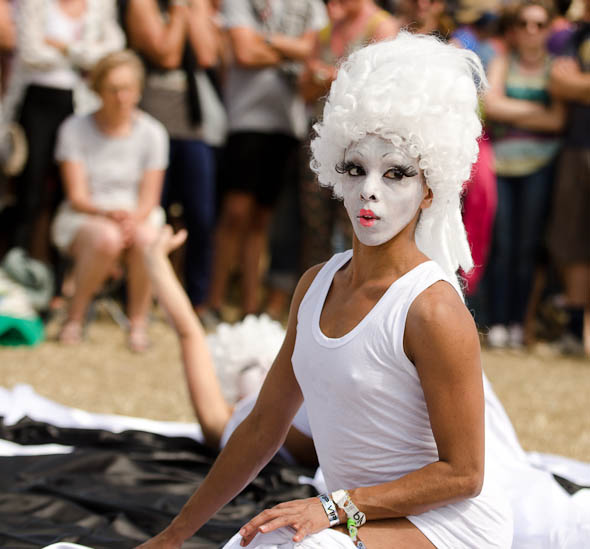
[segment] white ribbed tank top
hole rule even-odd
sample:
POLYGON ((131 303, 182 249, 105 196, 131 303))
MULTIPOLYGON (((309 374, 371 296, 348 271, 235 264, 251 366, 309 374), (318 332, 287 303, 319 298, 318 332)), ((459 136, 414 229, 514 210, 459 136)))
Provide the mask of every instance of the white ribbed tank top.
MULTIPOLYGON (((374 485, 393 480, 438 460, 438 454, 419 377, 415 367, 404 353, 403 342, 407 313, 415 298, 426 289, 441 280, 451 283, 440 266, 434 261, 424 262, 394 281, 370 311, 350 332, 339 338, 328 338, 320 330, 320 318, 334 275, 353 257, 350 250, 332 257, 315 277, 299 307, 296 339, 292 360, 294 372, 303 393, 315 446, 328 490, 374 485)), ((479 547, 510 547, 512 532, 510 505, 486 481, 479 497, 441 507, 409 519, 439 548, 479 547)))

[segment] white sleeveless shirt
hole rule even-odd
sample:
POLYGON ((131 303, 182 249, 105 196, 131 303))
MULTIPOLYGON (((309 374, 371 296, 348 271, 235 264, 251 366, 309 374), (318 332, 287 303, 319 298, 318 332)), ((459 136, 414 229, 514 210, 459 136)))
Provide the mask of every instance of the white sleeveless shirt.
MULTIPOLYGON (((319 462, 329 491, 344 488, 375 485, 394 480, 438 460, 438 454, 419 377, 415 367, 404 352, 403 343, 407 313, 415 298, 426 289, 441 280, 451 283, 438 264, 432 261, 422 263, 393 282, 369 313, 349 332, 340 338, 328 338, 320 330, 320 317, 335 274, 350 260, 353 254, 351 250, 332 257, 315 277, 299 307, 296 340, 292 359, 293 369, 303 394, 319 462)), ((510 505, 491 483, 485 483, 479 496, 407 518, 418 527, 437 548, 507 548, 511 546, 512 520, 510 505)))

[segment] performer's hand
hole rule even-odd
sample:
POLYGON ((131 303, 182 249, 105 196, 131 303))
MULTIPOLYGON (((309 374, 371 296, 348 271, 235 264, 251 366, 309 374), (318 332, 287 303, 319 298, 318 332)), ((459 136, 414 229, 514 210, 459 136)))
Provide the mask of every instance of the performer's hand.
POLYGON ((321 503, 317 497, 309 498, 282 503, 272 508, 265 510, 243 526, 239 533, 242 537, 241 545, 246 547, 258 533, 266 533, 285 526, 293 528, 296 532, 292 538, 294 542, 301 542, 306 536, 325 529, 329 527, 329 521, 321 503))
POLYGON ((175 233, 170 225, 165 225, 159 232, 157 236, 154 240, 150 248, 149 253, 152 255, 160 255, 167 256, 182 245, 186 239, 188 234, 186 230, 182 229, 175 233))

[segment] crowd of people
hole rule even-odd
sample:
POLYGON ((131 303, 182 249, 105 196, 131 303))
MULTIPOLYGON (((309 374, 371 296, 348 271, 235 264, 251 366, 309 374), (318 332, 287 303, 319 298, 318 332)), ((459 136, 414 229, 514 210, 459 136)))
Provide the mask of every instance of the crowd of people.
POLYGON ((227 303, 238 304, 239 317, 264 312, 283 320, 300 273, 351 246, 352 232, 343 203, 333 198, 333 189, 320 186, 309 164, 310 143, 341 60, 365 44, 394 38, 401 30, 432 35, 478 54, 490 84, 480 106, 485 123, 478 160, 464 187, 462 213, 475 266, 461 278, 469 307, 491 347, 522 347, 549 333, 565 352, 590 353, 590 1, 531 0, 290 0, 0 0, 0 47, 2 51, 0 157, 5 166, 10 147, 8 125, 16 121, 26 136, 28 155, 20 174, 2 177, 0 192, 0 254, 17 245, 54 268, 57 282, 53 305, 67 302, 67 316, 58 338, 69 345, 82 340, 88 306, 109 278, 125 278, 130 349, 143 352, 149 345, 147 321, 152 297, 151 284, 141 251, 165 222, 187 228, 186 250, 175 262, 193 308, 207 327, 227 318, 227 303), (552 318, 540 318, 544 303, 551 303, 552 318))

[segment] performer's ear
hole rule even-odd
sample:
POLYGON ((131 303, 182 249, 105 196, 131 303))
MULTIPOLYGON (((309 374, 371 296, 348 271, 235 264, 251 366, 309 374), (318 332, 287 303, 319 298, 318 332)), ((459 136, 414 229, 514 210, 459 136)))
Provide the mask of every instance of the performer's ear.
POLYGON ((427 185, 424 181, 423 186, 424 192, 423 199, 420 205, 420 209, 426 209, 430 207, 432 203, 433 197, 433 192, 431 188, 427 186, 427 185))

